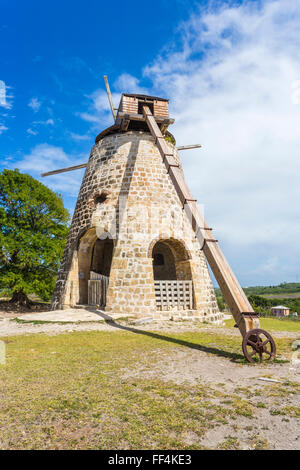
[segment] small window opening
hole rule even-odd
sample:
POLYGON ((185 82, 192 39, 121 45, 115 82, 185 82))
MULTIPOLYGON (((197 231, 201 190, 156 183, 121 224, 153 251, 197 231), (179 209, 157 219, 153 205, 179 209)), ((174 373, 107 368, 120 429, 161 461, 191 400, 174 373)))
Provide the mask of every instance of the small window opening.
POLYGON ((96 204, 100 204, 104 203, 107 199, 108 195, 107 193, 103 193, 96 195, 94 198, 94 203, 96 204))
POLYGON ((143 114, 143 106, 148 106, 152 114, 154 114, 154 109, 153 102, 139 100, 138 103, 138 114, 143 114))
POLYGON ((164 258, 163 254, 157 253, 155 254, 154 255, 153 260, 153 264, 156 266, 160 266, 164 265, 164 258))

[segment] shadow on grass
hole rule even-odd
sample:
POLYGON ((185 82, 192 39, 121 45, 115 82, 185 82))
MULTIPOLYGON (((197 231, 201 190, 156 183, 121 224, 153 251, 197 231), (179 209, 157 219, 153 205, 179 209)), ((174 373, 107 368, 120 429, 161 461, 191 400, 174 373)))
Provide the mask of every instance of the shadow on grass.
POLYGON ((105 320, 110 326, 137 334, 144 335, 156 339, 165 341, 176 344, 207 353, 230 359, 231 362, 250 365, 245 359, 243 355, 236 353, 227 351, 213 347, 209 346, 205 346, 200 344, 194 343, 180 339, 171 337, 164 335, 148 331, 136 329, 132 327, 122 325, 112 320, 105 320))

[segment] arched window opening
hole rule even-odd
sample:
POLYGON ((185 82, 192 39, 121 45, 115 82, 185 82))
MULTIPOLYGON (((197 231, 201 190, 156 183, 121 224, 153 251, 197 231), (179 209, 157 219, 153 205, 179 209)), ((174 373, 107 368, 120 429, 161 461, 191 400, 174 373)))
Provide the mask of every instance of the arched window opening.
POLYGON ((157 242, 154 247, 152 254, 153 260, 154 280, 176 280, 176 273, 175 260, 172 251, 167 244, 161 242, 157 242))
POLYGON ((153 260, 153 270, 155 294, 157 306, 158 310, 168 310, 173 309, 182 310, 193 309, 194 303, 192 276, 190 261, 190 256, 183 242, 173 239, 164 239, 156 242, 153 247, 151 253, 153 260))

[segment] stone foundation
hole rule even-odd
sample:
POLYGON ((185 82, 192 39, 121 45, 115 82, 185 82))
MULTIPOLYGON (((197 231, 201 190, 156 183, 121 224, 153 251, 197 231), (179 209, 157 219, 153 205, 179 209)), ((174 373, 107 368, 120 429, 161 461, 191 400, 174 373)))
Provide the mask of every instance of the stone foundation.
POLYGON ((180 310, 178 311, 157 311, 154 315, 153 313, 153 318, 157 320, 170 320, 177 321, 186 320, 193 321, 193 320, 202 322, 203 323, 212 323, 218 325, 224 325, 224 316, 222 312, 211 313, 211 314, 202 313, 196 310, 180 310))

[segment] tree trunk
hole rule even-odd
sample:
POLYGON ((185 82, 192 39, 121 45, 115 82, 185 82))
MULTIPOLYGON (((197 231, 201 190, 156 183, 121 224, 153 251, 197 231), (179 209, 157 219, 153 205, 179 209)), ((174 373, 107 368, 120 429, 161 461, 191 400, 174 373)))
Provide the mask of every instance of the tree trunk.
POLYGON ((22 291, 14 291, 11 299, 10 300, 11 303, 14 303, 21 306, 25 306, 29 309, 32 303, 25 293, 22 291))

